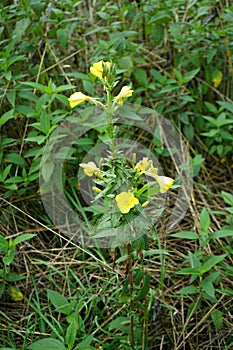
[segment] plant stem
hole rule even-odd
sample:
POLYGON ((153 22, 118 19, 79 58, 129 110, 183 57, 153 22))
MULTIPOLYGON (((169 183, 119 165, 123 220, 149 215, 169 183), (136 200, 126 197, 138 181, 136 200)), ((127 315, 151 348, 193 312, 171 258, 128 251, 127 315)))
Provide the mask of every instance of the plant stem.
POLYGON ((132 264, 131 249, 131 245, 129 242, 127 245, 128 263, 128 273, 130 289, 130 340, 131 348, 134 349, 134 318, 133 313, 134 309, 133 296, 133 283, 132 264))

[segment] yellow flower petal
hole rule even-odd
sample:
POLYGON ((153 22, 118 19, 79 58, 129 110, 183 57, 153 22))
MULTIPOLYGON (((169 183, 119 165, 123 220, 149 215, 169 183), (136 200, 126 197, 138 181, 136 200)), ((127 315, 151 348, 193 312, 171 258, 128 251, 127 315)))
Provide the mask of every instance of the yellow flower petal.
POLYGON ((123 104, 123 98, 129 97, 132 96, 133 90, 132 91, 131 87, 127 86, 123 86, 120 92, 114 99, 114 101, 121 105, 123 104))
POLYGON ((20 288, 18 288, 11 286, 8 290, 11 297, 14 301, 19 301, 23 300, 24 296, 23 298, 23 295, 19 289, 20 288))
POLYGON ((116 199, 117 205, 121 213, 125 214, 129 212, 131 208, 132 208, 136 205, 139 204, 139 200, 130 192, 121 192, 121 193, 117 195, 115 199, 116 199))
POLYGON ((88 176, 90 177, 94 175, 95 174, 96 174, 100 173, 100 169, 98 168, 94 162, 89 162, 87 163, 80 163, 80 168, 81 166, 84 170, 84 173, 88 176))
POLYGON ((168 191, 171 186, 173 185, 174 181, 175 180, 169 177, 163 176, 161 176, 155 175, 154 177, 158 183, 160 188, 160 193, 164 193, 168 191))
POLYGON ((109 62, 105 62, 101 60, 101 61, 94 63, 90 68, 90 72, 95 76, 99 78, 102 78, 103 76, 103 68, 106 67, 109 69, 111 67, 111 63, 109 62))
POLYGON ((223 76, 223 75, 221 71, 215 70, 212 74, 212 81, 214 88, 219 88, 217 87, 221 84, 223 76))
POLYGON ((147 159, 149 158, 143 157, 143 159, 136 164, 135 168, 137 172, 141 172, 142 173, 151 168, 152 166, 152 160, 147 159))
POLYGON ((73 108, 79 104, 85 101, 88 101, 89 100, 89 96, 86 95, 81 92, 77 92, 73 93, 70 97, 71 98, 68 98, 71 108, 73 108))

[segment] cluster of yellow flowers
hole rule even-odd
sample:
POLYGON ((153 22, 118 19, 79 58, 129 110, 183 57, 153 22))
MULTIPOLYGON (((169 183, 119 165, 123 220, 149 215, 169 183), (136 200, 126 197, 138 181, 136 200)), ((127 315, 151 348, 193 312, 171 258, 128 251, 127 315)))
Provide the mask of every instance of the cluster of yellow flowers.
MULTIPOLYGON (((164 193, 168 191, 175 181, 171 177, 161 176, 157 175, 158 169, 154 167, 152 161, 145 157, 136 164, 134 168, 140 175, 144 174, 155 179, 158 184, 160 189, 160 193, 164 193)), ((122 214, 126 214, 134 207, 139 204, 139 200, 131 190, 127 192, 122 192, 115 197, 116 202, 119 209, 122 214)), ((95 175, 99 178, 101 171, 94 162, 89 162, 87 163, 81 163, 80 165, 84 170, 85 174, 90 177, 95 175)), ((149 203, 147 201, 141 205, 144 207, 149 203)), ((93 189, 97 192, 102 191, 95 187, 93 189)))
MULTIPOLYGON (((107 78, 104 74, 107 70, 107 72, 110 71, 112 64, 109 62, 100 61, 95 63, 90 68, 90 73, 100 79, 103 83, 104 84, 107 79, 107 78)), ((89 97, 91 96, 86 95, 79 91, 72 94, 68 99, 70 104, 71 108, 73 108, 83 102, 88 101, 96 105, 101 105, 103 106, 101 102, 100 102, 95 98, 89 97)), ((121 105, 123 104, 123 99, 132 96, 133 91, 130 86, 123 86, 120 91, 118 95, 114 97, 113 101, 118 104, 121 105)))

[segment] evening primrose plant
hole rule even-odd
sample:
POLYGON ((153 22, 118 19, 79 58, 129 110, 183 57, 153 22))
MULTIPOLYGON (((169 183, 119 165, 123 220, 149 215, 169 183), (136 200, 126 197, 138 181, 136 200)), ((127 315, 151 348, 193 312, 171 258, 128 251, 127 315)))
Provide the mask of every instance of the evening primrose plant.
POLYGON ((144 157, 136 162, 136 154, 128 163, 115 144, 115 140, 117 135, 115 123, 117 122, 117 118, 113 119, 118 107, 123 105, 125 99, 133 95, 133 89, 129 86, 123 86, 117 95, 113 96, 112 91, 120 81, 116 81, 116 70, 115 65, 109 62, 100 61, 93 64, 90 68, 91 74, 95 76, 103 86, 106 96, 106 104, 100 102, 98 98, 88 96, 79 91, 72 94, 69 99, 70 106, 73 108, 84 102, 88 102, 100 106, 106 111, 108 127, 106 131, 108 144, 110 144, 111 154, 105 159, 101 161, 100 167, 92 161, 80 164, 87 176, 92 177, 97 186, 93 186, 93 190, 98 193, 98 198, 101 197, 100 193, 109 198, 116 203, 121 214, 127 214, 138 206, 142 208, 146 206, 148 201, 143 200, 148 197, 148 190, 151 189, 151 183, 145 183, 144 174, 154 180, 153 187, 157 189, 160 193, 165 193, 172 186, 174 181, 172 178, 158 175, 158 168, 154 167, 152 160, 144 157), (127 182, 132 185, 126 190, 117 194, 116 185, 120 177, 122 179, 127 178, 127 182), (112 175, 115 171, 115 177, 112 175))
MULTIPOLYGON (((118 246, 123 247, 126 257, 122 256, 125 266, 122 276, 125 280, 123 290, 128 292, 128 298, 123 297, 124 302, 129 304, 129 328, 127 332, 132 350, 137 339, 142 339, 142 348, 146 350, 147 336, 148 313, 146 298, 149 291, 150 276, 148 272, 144 272, 144 267, 133 269, 135 252, 139 252, 140 263, 143 255, 142 251, 147 247, 147 232, 153 229, 153 224, 146 212, 149 205, 156 209, 156 194, 167 192, 172 187, 174 179, 161 175, 159 168, 155 166, 154 161, 148 157, 134 153, 126 158, 118 138, 119 129, 117 125, 118 119, 117 111, 123 105, 127 98, 132 96, 134 91, 130 85, 122 86, 118 94, 113 93, 120 82, 117 78, 116 65, 110 62, 99 61, 90 66, 90 72, 103 87, 103 98, 98 98, 86 95, 80 91, 73 93, 69 98, 70 107, 74 108, 83 103, 90 103, 103 109, 105 117, 105 125, 100 138, 106 146, 105 155, 98 162, 91 160, 78 164, 84 173, 84 181, 88 182, 90 177, 93 183, 91 187, 92 193, 92 201, 93 231, 89 233, 96 238, 112 238, 111 245, 112 249, 118 246), (144 334, 139 333, 142 331, 139 325, 142 321, 141 317, 135 314, 136 307, 144 316, 144 334), (139 244, 133 245, 135 241, 139 244), (137 333, 138 337, 133 337, 137 333), (135 286, 134 281, 137 281, 135 286)), ((82 191, 82 183, 80 186, 82 191)))

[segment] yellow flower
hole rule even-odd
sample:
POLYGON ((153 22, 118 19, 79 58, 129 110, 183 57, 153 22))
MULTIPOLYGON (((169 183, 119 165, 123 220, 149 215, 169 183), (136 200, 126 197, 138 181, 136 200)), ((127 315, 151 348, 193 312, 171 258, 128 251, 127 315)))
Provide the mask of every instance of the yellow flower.
POLYGON ((155 175, 156 176, 158 172, 158 168, 156 168, 153 166, 151 166, 147 171, 146 169, 145 174, 151 177, 154 177, 155 179, 155 175))
POLYGON ((133 193, 129 192, 121 192, 121 193, 117 195, 115 199, 116 199, 117 205, 120 210, 121 213, 124 214, 128 213, 132 207, 133 208, 135 205, 139 204, 139 200, 135 197, 133 193))
POLYGON ((68 100, 70 104, 71 108, 73 108, 79 104, 86 101, 89 101, 95 104, 99 103, 93 98, 84 94, 81 92, 76 92, 72 94, 68 100))
POLYGON ((93 66, 90 67, 90 72, 95 76, 99 78, 102 78, 103 76, 103 72, 104 68, 110 69, 109 68, 111 67, 111 63, 109 62, 105 62, 101 60, 101 61, 94 63, 93 66))
POLYGON ((174 181, 174 179, 170 178, 170 177, 154 175, 154 177, 158 183, 160 188, 160 193, 164 193, 169 190, 169 188, 173 185, 174 181))
POLYGON ((123 98, 129 97, 132 96, 133 90, 132 91, 131 87, 127 86, 123 86, 120 92, 114 99, 114 101, 121 105, 123 104, 123 98))
POLYGON ((149 158, 143 157, 143 159, 138 162, 135 167, 135 168, 137 172, 141 172, 142 173, 146 171, 152 167, 152 160, 147 159, 149 158))
POLYGON ((8 290, 11 297, 14 301, 19 301, 23 300, 24 296, 23 298, 23 295, 19 289, 20 288, 18 288, 11 286, 10 286, 8 290))
POLYGON ((212 74, 212 81, 214 88, 219 88, 217 87, 221 84, 223 76, 222 72, 218 70, 215 70, 212 74))
POLYGON ((84 173, 88 176, 90 177, 94 175, 95 173, 95 175, 100 173, 100 169, 98 168, 94 162, 89 162, 87 163, 80 163, 80 168, 81 166, 84 170, 84 173))

